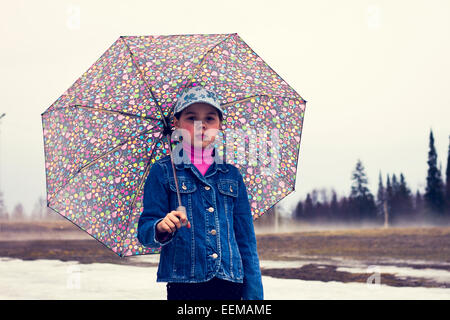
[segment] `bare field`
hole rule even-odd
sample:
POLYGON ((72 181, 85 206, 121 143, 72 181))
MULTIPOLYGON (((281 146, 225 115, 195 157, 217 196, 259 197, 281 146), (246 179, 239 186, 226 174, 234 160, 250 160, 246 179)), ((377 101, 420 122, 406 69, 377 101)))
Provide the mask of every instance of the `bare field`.
MULTIPOLYGON (((437 270, 441 272, 450 272, 450 227, 409 227, 381 229, 371 228, 360 229, 311 231, 273 234, 257 234, 258 250, 261 261, 305 261, 299 267, 262 267, 262 274, 278 278, 347 282, 367 282, 368 275, 364 272, 351 272, 340 270, 346 261, 356 261, 365 266, 371 265, 403 267, 416 269, 437 270)), ((48 221, 0 222, 0 257, 16 258, 24 260, 53 259, 64 261, 77 261, 81 263, 107 263, 131 265, 155 265, 155 263, 133 258, 120 258, 111 251, 69 222, 61 219, 61 221, 48 221)), ((392 286, 434 287, 449 288, 450 282, 441 282, 419 277, 400 277, 393 273, 383 273, 383 283, 392 286)))
POLYGON ((261 249, 260 252, 262 259, 295 259, 306 256, 337 257, 368 261, 379 263, 387 259, 416 260, 422 260, 440 262, 450 262, 450 227, 407 227, 409 228, 367 229, 359 229, 299 232, 293 233, 258 235, 258 245, 261 249))

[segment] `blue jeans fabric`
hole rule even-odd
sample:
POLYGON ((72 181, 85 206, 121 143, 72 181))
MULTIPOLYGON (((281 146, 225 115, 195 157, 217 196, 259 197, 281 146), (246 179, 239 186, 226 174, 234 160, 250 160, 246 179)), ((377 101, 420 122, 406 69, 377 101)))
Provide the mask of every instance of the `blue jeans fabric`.
POLYGON ((196 283, 205 282, 215 277, 220 279, 243 284, 242 294, 243 300, 263 299, 263 291, 256 240, 247 190, 242 176, 237 167, 223 162, 217 155, 216 148, 213 152, 214 161, 203 176, 190 160, 182 148, 175 148, 173 153, 181 200, 186 209, 191 228, 182 227, 160 242, 156 237, 156 224, 170 212, 178 207, 178 201, 170 156, 166 156, 153 163, 144 186, 143 209, 138 225, 138 239, 145 247, 162 248, 157 275, 157 282, 186 283, 196 283))

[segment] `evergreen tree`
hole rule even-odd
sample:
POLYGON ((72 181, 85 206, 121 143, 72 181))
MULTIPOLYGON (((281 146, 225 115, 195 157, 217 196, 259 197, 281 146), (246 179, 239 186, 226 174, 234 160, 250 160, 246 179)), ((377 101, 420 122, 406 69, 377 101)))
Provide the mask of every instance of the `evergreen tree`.
POLYGON ((304 212, 303 205, 302 201, 298 201, 298 202, 295 209, 293 213, 293 218, 296 220, 300 220, 304 218, 304 212))
MULTIPOLYGON (((447 159, 446 175, 445 192, 446 203, 447 213, 447 217, 450 217, 450 143, 449 141, 449 145, 447 159)), ((450 136, 449 135, 449 139, 450 141, 450 136)))
POLYGON ((392 204, 394 195, 393 194, 393 189, 391 185, 389 174, 387 174, 387 178, 385 194, 387 207, 388 221, 389 223, 392 209, 392 204))
POLYGON ((413 212, 413 206, 411 192, 407 185, 403 174, 401 172, 400 174, 400 178, 399 191, 398 189, 399 194, 398 199, 399 197, 399 214, 403 217, 411 217, 411 216, 413 212))
POLYGON ((380 170, 379 177, 378 187, 377 196, 377 204, 376 202, 377 207, 377 211, 378 215, 383 216, 384 214, 384 203, 386 200, 386 192, 384 187, 383 184, 381 171, 380 170))
POLYGON ((304 215, 307 220, 311 220, 312 216, 313 218, 314 210, 314 206, 310 193, 308 193, 306 198, 305 201, 303 209, 304 209, 304 215))
POLYGON ((423 216, 424 208, 424 203, 423 196, 421 195, 419 190, 418 189, 415 196, 414 207, 415 216, 417 219, 424 220, 424 214, 423 216))
POLYGON ((445 207, 444 189, 443 182, 441 177, 441 173, 437 166, 437 153, 434 144, 434 139, 432 131, 430 129, 429 143, 428 162, 427 160, 428 167, 426 188, 424 196, 426 208, 431 214, 435 214, 441 217, 444 212, 445 207))
POLYGON ((368 188, 368 180, 366 175, 364 169, 362 162, 358 159, 355 169, 352 173, 352 183, 350 197, 351 202, 353 207, 355 211, 355 216, 359 221, 368 220, 374 220, 376 217, 376 208, 375 201, 373 196, 368 188))
POLYGON ((328 191, 326 188, 322 188, 318 190, 321 199, 320 206, 316 206, 317 212, 317 216, 318 220, 329 223, 331 219, 332 215, 331 210, 329 196, 328 191))
POLYGON ((336 220, 336 218, 339 218, 339 208, 337 199, 337 195, 335 191, 336 190, 332 190, 332 199, 330 205, 330 220, 336 220))
POLYGON ((322 222, 326 219, 324 219, 326 208, 324 204, 323 204, 319 201, 317 201, 314 206, 314 215, 313 220, 316 222, 320 221, 321 222, 322 222))
POLYGON ((340 199, 339 204, 339 220, 342 221, 350 221, 352 217, 353 216, 351 211, 352 209, 350 204, 350 200, 346 197, 344 196, 340 199))
POLYGON ((400 209, 400 205, 399 192, 400 186, 396 176, 395 173, 392 176, 392 181, 391 185, 392 191, 390 202, 390 206, 389 219, 391 223, 396 223, 394 222, 398 221, 400 209))

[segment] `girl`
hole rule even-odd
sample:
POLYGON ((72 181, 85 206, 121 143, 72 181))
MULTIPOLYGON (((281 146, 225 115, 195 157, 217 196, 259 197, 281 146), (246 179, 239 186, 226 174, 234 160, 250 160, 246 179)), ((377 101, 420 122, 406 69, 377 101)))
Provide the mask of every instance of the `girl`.
POLYGON ((158 160, 152 165, 144 187, 143 211, 138 224, 138 239, 145 247, 162 247, 157 276, 157 282, 167 282, 167 300, 177 299, 188 300, 218 300, 263 299, 263 291, 253 221, 246 188, 241 174, 235 166, 217 160, 217 154, 213 144, 223 118, 223 112, 216 94, 211 90, 197 86, 189 89, 181 96, 175 108, 174 119, 174 126, 183 132, 183 140, 179 149, 182 160, 175 165, 182 205, 186 207, 186 212, 174 210, 179 206, 170 155, 158 160))

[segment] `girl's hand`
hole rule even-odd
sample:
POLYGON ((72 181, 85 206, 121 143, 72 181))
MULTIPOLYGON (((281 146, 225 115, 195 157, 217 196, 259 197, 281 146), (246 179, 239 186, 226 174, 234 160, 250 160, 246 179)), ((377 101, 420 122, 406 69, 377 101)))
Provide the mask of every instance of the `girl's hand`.
POLYGON ((167 232, 168 233, 172 233, 181 228, 183 223, 184 225, 187 221, 187 228, 191 228, 191 224, 190 223, 187 219, 187 217, 185 213, 181 211, 174 211, 174 210, 169 213, 168 213, 164 219, 159 222, 156 226, 157 231, 161 233, 167 232))

